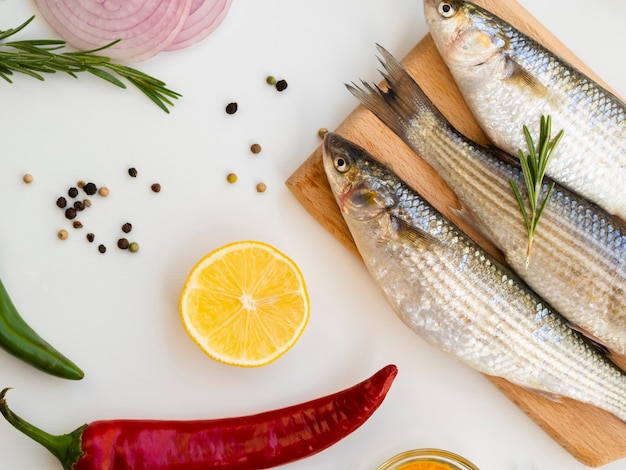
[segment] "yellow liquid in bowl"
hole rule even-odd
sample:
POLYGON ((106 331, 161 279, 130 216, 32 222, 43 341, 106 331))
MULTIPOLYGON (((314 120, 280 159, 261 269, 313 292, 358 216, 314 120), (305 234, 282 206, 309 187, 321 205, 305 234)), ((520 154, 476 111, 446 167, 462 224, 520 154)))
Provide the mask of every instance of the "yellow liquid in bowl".
POLYGON ((453 470, 449 465, 437 462, 431 461, 415 461, 413 462, 409 462, 405 464, 401 464, 396 470, 453 470))

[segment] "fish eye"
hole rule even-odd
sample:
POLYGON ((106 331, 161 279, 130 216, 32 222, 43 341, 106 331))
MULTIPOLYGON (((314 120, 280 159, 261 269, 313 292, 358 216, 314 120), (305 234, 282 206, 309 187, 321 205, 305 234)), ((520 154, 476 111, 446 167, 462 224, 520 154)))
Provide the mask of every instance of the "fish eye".
POLYGON ((438 11, 439 15, 445 18, 449 18, 455 15, 455 14, 457 10, 456 6, 451 2, 445 1, 443 1, 439 3, 438 7, 438 11))
POLYGON ((334 162, 334 166, 337 171, 341 173, 344 173, 348 171, 349 167, 349 162, 347 158, 341 155, 335 157, 334 162))

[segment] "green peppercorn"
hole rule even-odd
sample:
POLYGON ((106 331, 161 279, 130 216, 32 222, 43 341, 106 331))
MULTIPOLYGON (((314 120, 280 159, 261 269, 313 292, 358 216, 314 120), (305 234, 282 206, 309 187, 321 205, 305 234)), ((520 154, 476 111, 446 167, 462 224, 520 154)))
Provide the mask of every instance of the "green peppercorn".
POLYGON ((266 77, 266 83, 269 85, 275 85, 277 81, 276 77, 270 75, 266 77))
POLYGON ((236 174, 234 173, 229 173, 227 176, 227 182, 231 184, 237 183, 236 182, 238 178, 236 174))
POLYGON ((128 248, 131 253, 135 253, 139 251, 139 244, 136 242, 131 242, 128 248))

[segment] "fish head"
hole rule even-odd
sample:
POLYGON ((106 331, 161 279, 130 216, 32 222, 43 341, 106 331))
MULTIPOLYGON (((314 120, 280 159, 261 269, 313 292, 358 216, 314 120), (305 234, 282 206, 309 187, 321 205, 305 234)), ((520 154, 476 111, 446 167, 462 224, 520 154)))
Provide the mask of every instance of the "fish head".
POLYGON ((494 57, 499 57, 508 45, 508 41, 498 18, 470 2, 461 0, 424 0, 424 13, 432 37, 437 48, 448 66, 455 67, 475 67, 492 61, 494 57))
POLYGON ((385 213, 397 203, 393 190, 393 177, 387 168, 375 160, 366 150, 350 141, 334 133, 329 132, 325 135, 322 148, 324 169, 335 199, 344 218, 361 221, 372 220, 385 213))

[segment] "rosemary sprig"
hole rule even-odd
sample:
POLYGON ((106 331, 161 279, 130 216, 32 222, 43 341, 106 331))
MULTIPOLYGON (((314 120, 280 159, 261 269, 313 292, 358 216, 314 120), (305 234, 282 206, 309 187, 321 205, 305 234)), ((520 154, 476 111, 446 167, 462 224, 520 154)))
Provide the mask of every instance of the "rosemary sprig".
POLYGON ((541 200, 541 191, 546 170, 555 148, 563 136, 563 129, 552 140, 551 135, 551 115, 546 117, 541 115, 539 141, 536 147, 528 127, 524 124, 523 129, 528 149, 528 154, 524 154, 523 150, 518 150, 518 155, 522 170, 529 204, 529 212, 527 209, 518 187, 511 178, 510 183, 516 198, 526 226, 528 235, 526 267, 528 267, 534 238, 538 223, 555 186, 553 182, 541 200))
POLYGON ((36 40, 8 41, 5 40, 22 30, 35 18, 32 16, 18 27, 6 30, 0 30, 0 77, 12 84, 11 76, 15 73, 21 73, 42 81, 44 80, 43 74, 47 74, 59 72, 66 73, 76 78, 78 73, 87 72, 120 88, 127 87, 118 77, 123 78, 138 89, 164 111, 169 113, 168 106, 173 106, 172 100, 177 99, 182 95, 167 88, 165 83, 140 71, 121 64, 112 62, 110 58, 95 54, 116 44, 119 40, 106 45, 100 48, 86 51, 57 52, 66 46, 66 42, 61 40, 36 40))

